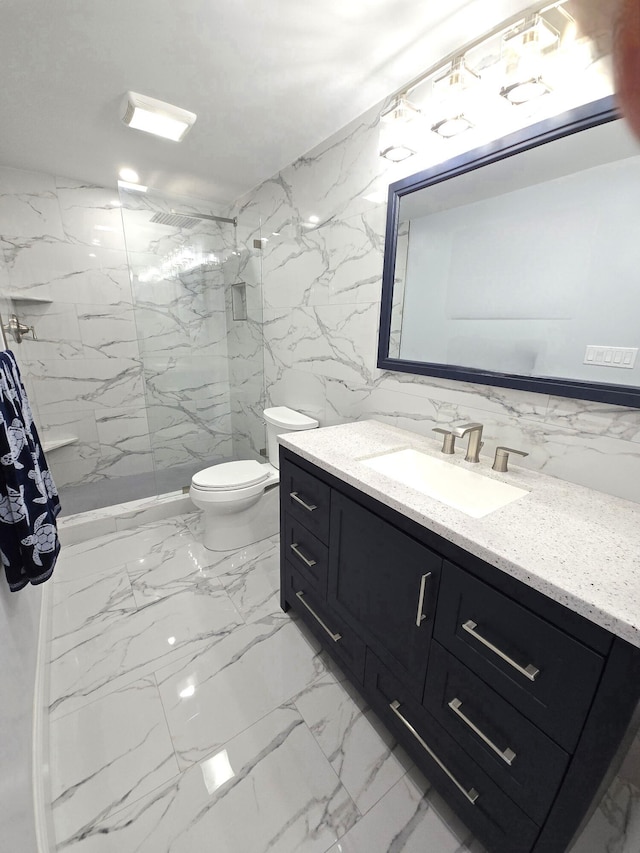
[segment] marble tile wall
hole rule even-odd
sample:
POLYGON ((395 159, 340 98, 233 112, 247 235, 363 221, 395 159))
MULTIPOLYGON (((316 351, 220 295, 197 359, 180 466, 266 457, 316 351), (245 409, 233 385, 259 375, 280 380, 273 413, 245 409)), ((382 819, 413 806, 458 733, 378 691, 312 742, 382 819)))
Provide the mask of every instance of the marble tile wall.
POLYGON ((0 167, 0 248, 7 274, 6 285, 20 319, 36 328, 37 340, 26 339, 13 346, 20 363, 44 439, 75 436, 77 443, 49 453, 49 462, 59 489, 133 473, 151 472, 153 464, 146 419, 142 367, 140 363, 118 192, 44 174, 0 167), (49 300, 41 303, 25 301, 21 297, 49 300), (130 454, 132 459, 123 464, 123 456, 130 454))
POLYGON ((236 251, 235 226, 204 220, 192 227, 149 222, 156 212, 219 213, 217 209, 193 207, 181 200, 127 193, 120 200, 117 191, 43 174, 0 167, 0 312, 17 311, 22 321, 35 327, 37 338, 14 345, 44 439, 75 436, 76 443, 51 452, 48 458, 58 487, 78 497, 85 509, 100 505, 100 488, 126 477, 138 478, 136 496, 182 486, 196 469, 264 446, 254 422, 263 390, 259 251, 236 251), (237 323, 227 344, 228 305, 224 289, 247 272, 251 322, 237 323), (190 251, 211 259, 206 264, 180 263, 190 251), (232 434, 232 408, 243 437, 235 449, 232 434), (166 472, 175 471, 180 482, 168 482, 166 472), (162 483, 154 483, 154 472, 162 472, 162 483), (229 352, 237 356, 230 374, 229 352))
POLYGON ((374 108, 239 200, 234 209, 240 220, 246 217, 261 221, 262 234, 270 237, 262 252, 266 397, 269 405, 287 405, 320 419, 322 426, 371 417, 429 435, 431 428, 474 419, 485 424, 483 457, 488 461, 499 443, 529 451, 522 465, 625 498, 640 502, 640 410, 545 395, 382 371, 375 366, 379 317, 387 184, 417 170, 410 160, 394 166, 378 156, 378 108, 374 108))

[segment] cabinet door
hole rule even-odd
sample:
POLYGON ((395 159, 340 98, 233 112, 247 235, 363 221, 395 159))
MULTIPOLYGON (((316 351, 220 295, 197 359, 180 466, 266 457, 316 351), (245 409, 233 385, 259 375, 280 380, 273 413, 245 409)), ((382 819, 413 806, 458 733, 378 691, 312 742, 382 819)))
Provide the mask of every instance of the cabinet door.
POLYGON ((436 600, 441 567, 441 558, 403 532, 339 493, 333 492, 331 504, 331 537, 329 553, 328 602, 330 607, 355 629, 389 667, 401 677, 416 698, 421 700, 425 677, 428 651, 432 633, 436 600))

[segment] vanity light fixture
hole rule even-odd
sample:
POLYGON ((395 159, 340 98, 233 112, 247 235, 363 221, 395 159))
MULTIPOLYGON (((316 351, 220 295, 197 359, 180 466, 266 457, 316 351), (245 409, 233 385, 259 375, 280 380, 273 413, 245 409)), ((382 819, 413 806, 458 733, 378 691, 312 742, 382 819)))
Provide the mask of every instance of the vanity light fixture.
POLYGON ((515 105, 523 104, 551 92, 551 88, 543 78, 543 68, 546 58, 559 44, 559 33, 539 15, 535 15, 504 35, 503 41, 508 77, 512 81, 500 89, 500 95, 515 105))
POLYGON ((125 96, 122 105, 121 117, 123 122, 130 127, 174 141, 181 141, 197 119, 196 114, 154 98, 129 91, 125 96))
POLYGON ((415 127, 415 121, 421 115, 420 110, 411 103, 404 95, 399 95, 389 108, 382 113, 380 118, 381 124, 380 156, 394 162, 400 162, 414 155, 416 150, 411 138, 415 127))
POLYGON ((457 135, 475 126, 463 115, 458 115, 443 119, 432 126, 431 130, 436 133, 445 138, 450 138, 457 135))
POLYGON ((439 101, 439 111, 445 116, 431 126, 431 130, 446 138, 450 138, 463 132, 474 126, 470 119, 466 117, 465 112, 468 108, 470 96, 481 78, 465 64, 464 57, 460 56, 454 59, 449 70, 444 74, 436 78, 433 83, 433 97, 439 101))

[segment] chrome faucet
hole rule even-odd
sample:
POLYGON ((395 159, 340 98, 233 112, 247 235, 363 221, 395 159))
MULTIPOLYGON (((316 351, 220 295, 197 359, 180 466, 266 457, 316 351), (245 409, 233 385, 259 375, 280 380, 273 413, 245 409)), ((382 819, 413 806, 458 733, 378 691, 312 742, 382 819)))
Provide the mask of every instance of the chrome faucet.
POLYGON ((468 434, 469 436, 467 452, 465 457, 465 461, 475 463, 479 463, 479 453, 483 445, 481 439, 483 428, 482 423, 470 422, 452 429, 452 434, 457 437, 460 438, 468 434))

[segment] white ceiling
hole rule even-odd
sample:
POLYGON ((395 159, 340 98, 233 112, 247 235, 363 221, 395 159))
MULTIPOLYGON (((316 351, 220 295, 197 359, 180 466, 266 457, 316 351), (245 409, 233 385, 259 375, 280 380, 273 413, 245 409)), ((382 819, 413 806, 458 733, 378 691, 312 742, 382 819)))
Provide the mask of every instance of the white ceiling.
POLYGON ((120 166, 135 167, 142 182, 168 192, 226 202, 234 199, 278 171, 446 55, 530 4, 523 0, 305 0, 15 0, 0 0, 0 165, 46 172, 113 187, 120 166), (128 89, 173 103, 198 114, 196 125, 182 143, 171 143, 128 128, 119 121, 119 103, 128 89))

